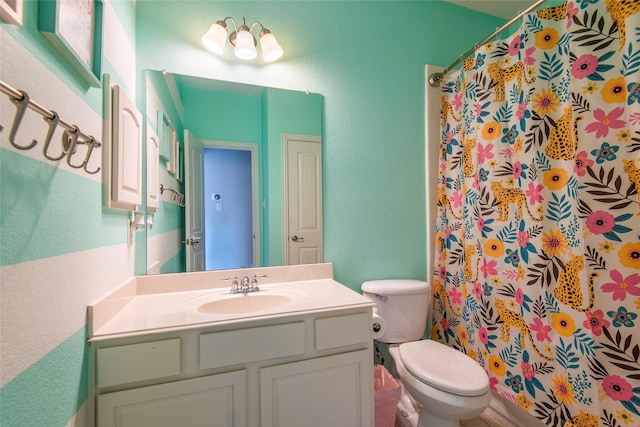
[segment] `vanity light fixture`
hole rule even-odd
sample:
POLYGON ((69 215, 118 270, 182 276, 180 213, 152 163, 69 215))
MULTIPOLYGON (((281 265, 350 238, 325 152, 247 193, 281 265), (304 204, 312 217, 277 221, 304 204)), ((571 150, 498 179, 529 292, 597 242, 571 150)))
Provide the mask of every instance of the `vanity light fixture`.
POLYGON ((216 54, 222 54, 225 50, 227 35, 227 19, 232 22, 234 31, 228 37, 229 41, 234 47, 234 54, 239 58, 246 60, 251 60, 256 58, 257 54, 256 46, 257 42, 252 32, 257 25, 261 27, 259 37, 263 60, 267 62, 271 62, 276 60, 282 56, 283 50, 272 33, 259 22, 252 23, 250 27, 246 25, 245 18, 242 18, 242 24, 239 28, 231 17, 227 17, 222 20, 216 21, 201 38, 203 45, 216 54))

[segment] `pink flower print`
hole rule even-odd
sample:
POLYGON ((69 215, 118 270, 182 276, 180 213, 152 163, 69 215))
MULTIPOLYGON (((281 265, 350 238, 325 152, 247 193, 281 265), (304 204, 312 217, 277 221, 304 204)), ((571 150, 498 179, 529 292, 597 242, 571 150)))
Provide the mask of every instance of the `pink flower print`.
POLYGON ((610 272, 610 276, 613 281, 602 285, 602 290, 605 292, 612 292, 613 300, 625 301, 627 294, 634 296, 640 296, 640 275, 635 273, 625 277, 616 269, 612 269, 610 272))
POLYGON ((629 120, 632 125, 640 125, 640 112, 636 113, 632 113, 629 117, 629 120))
POLYGON ((517 55, 520 49, 521 45, 521 39, 520 35, 517 35, 511 42, 509 46, 509 56, 513 56, 517 55))
POLYGON ((482 263, 481 270, 483 274, 483 277, 486 278, 490 275, 497 275, 497 270, 494 268, 498 265, 496 260, 490 260, 488 263, 487 260, 483 258, 482 263))
POLYGON ((623 378, 617 375, 611 375, 604 378, 602 382, 602 386, 606 394, 613 400, 626 402, 630 401, 633 396, 633 389, 630 383, 623 378))
POLYGON ((596 138, 606 137, 608 135, 610 128, 617 129, 624 127, 626 123, 622 120, 617 119, 624 113, 624 107, 616 107, 608 114, 603 110, 599 108, 595 109, 593 114, 596 121, 586 126, 585 130, 588 132, 596 132, 596 138))
POLYGON ((569 2, 567 5, 567 27, 568 29, 571 25, 573 21, 573 17, 578 14, 579 10, 579 8, 575 6, 573 2, 569 2))
POLYGON ((441 324, 442 329, 446 331, 449 330, 450 326, 450 325, 447 319, 446 318, 442 318, 440 321, 440 326, 441 324))
POLYGON ((548 325, 544 325, 540 318, 536 317, 534 320, 534 323, 529 323, 530 330, 536 332, 536 339, 541 342, 546 341, 551 343, 551 338, 549 337, 549 333, 552 329, 552 327, 548 325))
POLYGON ((450 144, 453 139, 454 133, 452 131, 448 131, 447 133, 446 131, 446 139, 445 144, 450 144))
POLYGON ((590 167, 594 164, 594 160, 588 158, 588 153, 585 151, 581 151, 575 155, 574 160, 574 171, 577 175, 581 177, 585 175, 588 167, 590 167))
POLYGON ((477 300, 480 300, 482 296, 483 292, 483 288, 481 284, 479 282, 475 282, 473 285, 473 289, 472 292, 474 296, 475 296, 477 300))
POLYGON ((481 232, 484 228, 485 222, 483 217, 479 217, 477 221, 478 232, 479 231, 481 232))
POLYGON ((528 381, 530 381, 534 378, 535 374, 535 372, 532 367, 529 363, 523 361, 521 364, 522 373, 524 378, 528 381))
POLYGON ((529 199, 530 205, 534 205, 543 201, 542 197, 540 193, 545 187, 542 185, 537 185, 533 182, 529 182, 527 191, 525 189, 525 194, 529 199))
POLYGON ((459 93, 455 95, 453 100, 451 101, 451 105, 453 106, 455 110, 459 110, 461 108, 462 104, 462 99, 463 95, 459 93))
POLYGON ((440 279, 445 280, 447 276, 447 271, 446 267, 440 267, 440 271, 439 275, 440 279))
POLYGON ((517 241, 520 248, 525 248, 527 245, 529 241, 529 237, 526 231, 519 231, 517 235, 517 241))
POLYGON ((452 304, 461 304, 462 302, 462 293, 457 290, 457 288, 452 288, 448 293, 450 297, 452 304))
POLYGON ((524 102, 519 103, 515 114, 518 120, 522 120, 525 115, 527 109, 527 105, 526 102, 522 101, 524 102))
POLYGON ((490 385, 490 389, 496 392, 497 392, 497 390, 498 378, 495 377, 491 377, 487 371, 487 375, 489 376, 490 385))
POLYGON ((478 331, 478 338, 480 341, 481 342, 486 345, 487 344, 489 340, 488 333, 487 329, 485 327, 481 327, 478 331))
POLYGON ((462 194, 459 192, 456 191, 451 195, 450 200, 451 202, 455 208, 458 208, 462 206, 462 194))
POLYGON ((519 161, 516 161, 513 165, 513 176, 514 180, 517 180, 521 178, 523 170, 522 165, 523 164, 519 161))
POLYGON ((602 310, 597 310, 593 312, 585 312, 587 319, 583 322, 583 326, 588 329, 590 329, 595 336, 600 336, 602 333, 602 327, 606 328, 610 326, 610 322, 604 318, 604 314, 602 310))
POLYGON ((519 288, 519 290, 518 288, 514 294, 514 297, 518 305, 522 305, 522 304, 524 301, 524 295, 522 291, 523 290, 519 288))
POLYGON ((587 77, 595 72, 598 66, 598 59, 596 56, 589 54, 584 54, 577 58, 571 67, 571 73, 573 77, 577 79, 581 79, 587 77))
POLYGON ((494 156, 492 151, 494 147, 492 143, 487 144, 486 146, 480 143, 478 145, 478 149, 477 153, 478 163, 481 164, 487 159, 492 159, 494 156))
POLYGON ((615 217, 606 211, 599 210, 591 213, 586 219, 586 224, 588 229, 593 233, 598 235, 611 232, 615 224, 615 217))
POLYGON ((535 59, 533 56, 534 51, 535 53, 536 48, 534 47, 530 47, 525 50, 525 57, 523 61, 524 65, 530 66, 534 64, 535 64, 535 59))

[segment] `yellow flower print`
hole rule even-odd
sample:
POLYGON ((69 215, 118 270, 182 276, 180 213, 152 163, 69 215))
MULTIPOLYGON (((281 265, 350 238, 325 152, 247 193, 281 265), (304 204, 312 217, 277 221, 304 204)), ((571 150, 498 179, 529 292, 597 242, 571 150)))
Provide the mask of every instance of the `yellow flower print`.
POLYGON ((543 182, 545 186, 551 190, 558 190, 563 189, 567 182, 569 178, 566 169, 562 168, 553 168, 543 172, 543 182))
POLYGON ((638 298, 634 301, 635 305, 635 308, 639 310, 640 310, 640 298, 638 298))
POLYGON ((559 403, 566 405, 570 405, 576 402, 576 400, 574 397, 575 393, 572 388, 571 384, 569 382, 567 377, 561 374, 555 374, 552 379, 552 387, 553 393, 557 399, 559 403))
POLYGON ((467 349, 467 355, 473 359, 477 361, 478 357, 476 351, 472 349, 467 349))
POLYGON ((627 98, 626 82, 625 77, 621 76, 610 80, 606 82, 601 92, 602 98, 605 102, 610 103, 617 103, 626 102, 627 98))
POLYGON ((528 400, 525 393, 521 393, 517 395, 517 402, 519 406, 527 411, 533 406, 532 402, 528 400))
POLYGON ((498 166, 498 164, 497 160, 493 159, 489 161, 488 166, 488 167, 492 169, 498 166))
POLYGON ((485 140, 492 140, 498 138, 501 134, 502 129, 500 124, 494 121, 489 122, 485 123, 482 129, 482 135, 485 140))
POLYGON ((598 87, 596 83, 590 83, 583 87, 583 93, 593 94, 594 91, 598 90, 598 87))
POLYGON ((618 256, 620 261, 623 266, 634 269, 640 270, 640 242, 632 242, 628 243, 625 243, 622 247, 618 252, 618 256))
POLYGON ((521 152, 523 148, 524 142, 523 138, 521 137, 517 137, 516 141, 514 143, 513 148, 515 152, 521 152))
POLYGON ((458 337, 463 345, 467 345, 468 343, 468 333, 466 327, 463 325, 461 325, 458 329, 458 337))
POLYGON ((621 129, 616 135, 617 137, 619 142, 628 142, 631 135, 630 134, 630 130, 628 129, 621 129))
POLYGON ((546 115, 550 113, 555 112, 560 105, 559 98, 557 94, 550 88, 542 88, 540 92, 535 93, 532 101, 534 110, 541 115, 546 115))
POLYGON ((536 216, 541 217, 544 213, 544 206, 541 204, 540 204, 536 206, 536 216))
POLYGON ((485 50, 489 51, 493 49, 494 45, 492 42, 485 44, 485 50))
POLYGON ((493 373, 498 376, 504 376, 506 371, 506 366, 500 357, 493 354, 489 356, 489 370, 493 373))
POLYGON ((510 187, 514 186, 515 181, 513 177, 508 177, 506 180, 506 185, 510 187))
POLYGON ((618 410, 616 411, 617 415, 617 418, 622 421, 625 425, 628 424, 633 424, 633 419, 632 414, 625 410, 618 410))
POLYGON ((544 252, 550 257, 559 256, 563 255, 568 249, 567 239, 564 233, 559 229, 550 229, 548 233, 544 233, 542 239, 542 244, 544 252))
POLYGON ((503 58, 503 66, 505 66, 505 67, 509 65, 511 61, 511 57, 507 56, 503 58))
POLYGON ((535 43, 537 47, 544 50, 551 49, 555 47, 560 37, 558 33, 555 29, 551 28, 543 28, 543 30, 535 34, 536 41, 535 43))
POLYGON ((485 245, 485 249, 488 256, 496 257, 500 257, 504 255, 505 250, 505 246, 500 240, 496 239, 488 239, 485 245))
POLYGON ((468 291, 466 283, 464 283, 461 288, 462 298, 465 299, 469 296, 468 291))
POLYGON ((599 249, 607 254, 614 250, 615 250, 615 248, 614 243, 610 242, 605 240, 605 241, 599 244, 599 249))
POLYGON ((552 313, 551 317, 552 319, 552 326, 556 331, 559 335, 566 337, 572 336, 576 329, 575 323, 572 317, 565 313, 552 313))
POLYGON ((501 285, 501 279, 499 277, 495 276, 493 276, 491 280, 492 285, 496 287, 501 285))

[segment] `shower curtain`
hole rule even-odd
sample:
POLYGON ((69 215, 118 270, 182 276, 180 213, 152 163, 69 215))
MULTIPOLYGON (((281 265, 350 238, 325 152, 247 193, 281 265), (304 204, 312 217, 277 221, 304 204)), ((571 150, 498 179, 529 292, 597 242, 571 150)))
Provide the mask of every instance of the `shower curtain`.
POLYGON ((572 0, 557 6, 549 6, 526 15, 514 35, 476 48, 475 56, 465 61, 461 70, 447 77, 441 86, 441 135, 438 189, 432 337, 466 353, 485 367, 493 390, 550 426, 640 426, 640 203, 640 0, 572 0))

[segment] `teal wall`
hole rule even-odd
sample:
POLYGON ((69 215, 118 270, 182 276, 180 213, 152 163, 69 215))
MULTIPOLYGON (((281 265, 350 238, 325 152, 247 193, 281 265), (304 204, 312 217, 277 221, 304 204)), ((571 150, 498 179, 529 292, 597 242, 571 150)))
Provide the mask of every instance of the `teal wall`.
MULTIPOLYGON (((503 21, 438 1, 184 1, 120 0, 108 2, 112 12, 105 24, 103 68, 142 109, 143 69, 153 69, 322 94, 324 175, 325 260, 334 262, 336 279, 357 290, 363 280, 390 277, 425 278, 424 97, 424 63, 447 65, 503 21), (227 16, 262 21, 278 38, 286 53, 280 61, 267 65, 218 58, 204 51, 198 40, 214 20, 227 16), (450 28, 465 28, 453 33, 450 28)), ((136 237, 135 248, 127 245, 126 215, 104 210, 98 195, 101 181, 9 147, 6 131, 0 133, 0 197, 2 246, 0 255, 2 340, 0 363, 0 424, 4 427, 86 425, 87 381, 86 308, 135 275, 135 254, 145 244, 136 237), (4 242, 17 242, 20 251, 4 242)), ((102 110, 102 89, 87 87, 37 30, 37 1, 26 0, 23 27, 1 23, 0 79, 25 90, 37 101, 49 99, 44 107, 67 112, 62 116, 74 123, 78 114, 94 112, 97 118, 77 124, 100 135, 102 110)), ((0 113, 0 123, 7 128, 14 110, 10 107, 0 113)), ((170 262, 179 267, 179 257, 170 262)))
POLYGON ((439 1, 268 1, 264 2, 210 1, 161 1, 138 0, 137 7, 138 68, 174 71, 182 74, 318 93, 324 96, 323 127, 325 260, 334 262, 335 278, 355 290, 367 279, 396 277, 426 279, 424 157, 424 65, 428 63, 446 66, 505 21, 439 1), (200 37, 214 21, 228 16, 260 21, 271 30, 285 50, 284 56, 273 64, 240 63, 228 51, 222 59, 206 51, 200 44, 200 37), (464 31, 449 30, 464 27, 464 31))

